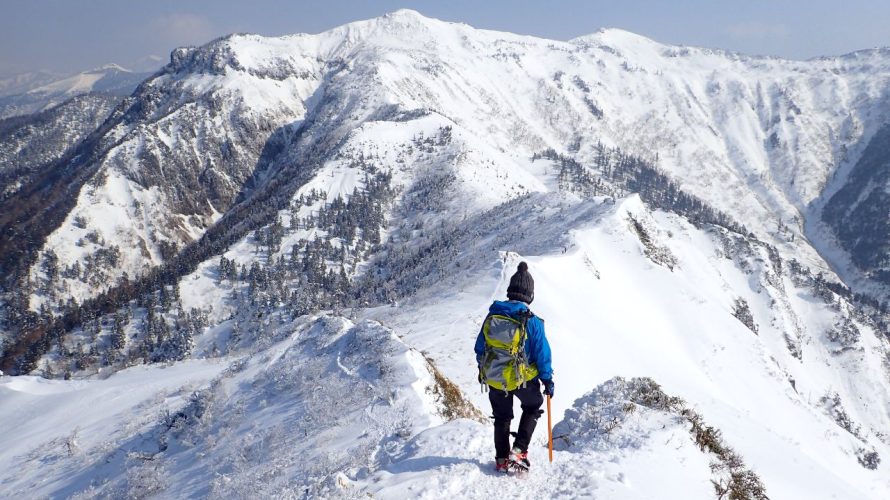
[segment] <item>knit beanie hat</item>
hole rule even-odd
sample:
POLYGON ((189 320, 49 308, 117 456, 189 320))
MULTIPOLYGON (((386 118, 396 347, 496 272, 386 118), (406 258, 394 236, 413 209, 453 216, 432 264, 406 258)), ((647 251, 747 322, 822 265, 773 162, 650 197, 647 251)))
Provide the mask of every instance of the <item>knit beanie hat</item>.
POLYGON ((521 262, 518 266, 517 271, 511 278, 507 291, 507 298, 510 300, 515 300, 524 302, 529 305, 534 299, 534 281, 532 277, 528 272, 528 266, 525 262, 521 262))

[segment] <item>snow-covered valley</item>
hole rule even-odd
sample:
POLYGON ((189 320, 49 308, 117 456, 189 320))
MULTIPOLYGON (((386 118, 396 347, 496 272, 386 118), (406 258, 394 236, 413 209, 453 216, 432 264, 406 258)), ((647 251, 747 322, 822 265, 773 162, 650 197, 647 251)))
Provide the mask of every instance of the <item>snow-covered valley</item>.
POLYGON ((885 287, 834 235, 840 219, 820 220, 822 206, 845 187, 890 110, 890 55, 885 49, 802 62, 664 45, 615 29, 564 42, 473 29, 401 11, 323 33, 275 38, 239 34, 173 53, 171 64, 142 84, 57 171, 0 201, 41 207, 24 217, 0 216, 0 222, 33 238, 0 241, 0 252, 28 251, 33 260, 4 260, 4 369, 16 374, 0 377, 0 424, 7 430, 0 439, 0 496, 35 498, 203 497, 364 498, 722 498, 801 498, 881 499, 890 491, 890 342, 885 287), (531 310, 544 319, 554 358, 554 462, 547 463, 546 427, 539 424, 531 449, 532 471, 524 480, 495 475, 488 399, 477 383, 473 344, 491 300, 502 298, 519 261, 527 262, 537 287, 531 310), (43 207, 38 198, 74 179, 65 202, 43 207))

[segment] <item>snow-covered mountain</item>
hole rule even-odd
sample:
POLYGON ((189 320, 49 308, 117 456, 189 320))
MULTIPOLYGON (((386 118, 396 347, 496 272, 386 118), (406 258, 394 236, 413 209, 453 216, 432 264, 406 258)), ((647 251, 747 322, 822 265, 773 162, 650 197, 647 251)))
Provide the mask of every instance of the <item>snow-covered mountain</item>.
POLYGON ((15 74, 0 78, 0 97, 25 93, 30 90, 59 80, 68 76, 58 72, 45 70, 35 71, 15 74))
POLYGON ((47 72, 36 72, 13 76, 0 81, 0 119, 30 114, 46 110, 73 97, 94 92, 119 96, 129 95, 139 83, 152 73, 135 72, 114 64, 108 64, 97 68, 72 75, 63 75, 47 72))
POLYGON ((5 198, 27 184, 44 170, 53 168, 64 155, 79 144, 102 124, 122 100, 119 96, 97 93, 91 93, 74 97, 45 111, 24 116, 0 120, 0 197, 5 198))
MULTIPOLYGON (((804 220, 819 220, 811 212, 831 179, 840 183, 880 124, 888 109, 888 53, 870 50, 838 58, 801 62, 756 58, 699 49, 665 46, 623 31, 608 30, 566 43, 477 30, 401 12, 380 19, 351 24, 322 34, 272 38, 236 34, 199 48, 175 51, 170 66, 141 86, 98 141, 65 168, 80 173, 77 182, 63 177, 66 187, 101 178, 52 218, 54 223, 20 228, 41 245, 29 251, 54 250, 63 266, 73 265, 85 252, 72 250, 74 243, 93 230, 121 250, 120 264, 109 273, 110 283, 121 274, 139 275, 148 263, 159 264, 183 246, 199 238, 217 219, 268 177, 279 182, 289 169, 308 175, 349 140, 357 144, 381 122, 403 122, 415 114, 429 114, 467 134, 459 146, 461 164, 504 171, 505 190, 538 190, 535 184, 512 173, 514 161, 548 149, 566 153, 588 166, 595 163, 598 144, 620 147, 624 152, 652 160, 687 191, 736 219, 755 234, 812 265, 829 268, 807 242, 804 220), (95 220, 95 227, 76 228, 74 220, 95 220), (100 214, 116 213, 110 226, 98 221, 100 214)), ((64 283, 78 300, 102 292, 102 286, 70 280, 64 283)), ((477 188, 468 168, 458 168, 459 181, 470 190, 477 188)), ((503 192, 476 200, 479 207, 491 206, 503 192)))
MULTIPOLYGON (((890 100, 890 50, 877 50, 803 62, 665 45, 612 29, 565 42, 481 30, 402 11, 320 33, 274 38, 238 34, 172 53, 170 64, 147 80, 78 145, 0 202, 0 265, 3 271, 4 370, 33 375, 2 378, 0 396, 43 416, 21 436, 4 436, 0 489, 54 496, 210 496, 247 495, 484 497, 494 491, 524 497, 712 498, 733 487, 756 499, 761 485, 772 498, 882 498, 889 489, 886 459, 890 454, 890 349, 880 255, 887 219, 866 200, 886 178, 873 174, 890 100), (546 319, 556 366, 557 460, 547 465, 537 433, 532 480, 521 484, 489 474, 491 451, 486 395, 478 393, 471 346, 491 298, 501 298, 519 259, 527 261, 538 286, 533 310, 546 319), (849 220, 878 230, 865 246, 848 225, 849 220), (39 470, 26 465, 43 456, 39 470)), ((20 417, 7 409, 3 423, 20 417)))

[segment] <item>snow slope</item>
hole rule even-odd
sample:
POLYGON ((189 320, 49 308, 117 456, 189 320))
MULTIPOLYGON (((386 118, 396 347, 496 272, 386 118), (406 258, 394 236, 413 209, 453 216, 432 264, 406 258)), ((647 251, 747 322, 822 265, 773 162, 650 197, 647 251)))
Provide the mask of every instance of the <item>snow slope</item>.
POLYGON ((0 490, 7 496, 138 496, 158 494, 164 497, 270 496, 284 492, 317 495, 330 490, 337 491, 338 477, 356 473, 388 453, 419 431, 442 422, 442 393, 431 367, 420 353, 408 348, 391 332, 371 323, 355 325, 342 318, 324 318, 297 322, 276 333, 278 341, 249 355, 125 370, 103 380, 51 381, 33 377, 2 378, 0 386, 3 408, 0 418, 6 424, 23 418, 31 422, 25 432, 4 435, 0 490))
POLYGON ((46 380, 38 377, 1 377, 0 382, 0 415, 7 430, 18 427, 18 432, 4 432, 2 438, 3 449, 0 486, 6 497, 32 497, 43 496, 68 497, 88 487, 96 478, 96 465, 124 463, 129 455, 151 444, 150 432, 165 409, 177 408, 187 401, 191 391, 204 385, 227 366, 217 360, 187 362, 171 367, 137 367, 114 375, 106 379, 67 381, 46 380))

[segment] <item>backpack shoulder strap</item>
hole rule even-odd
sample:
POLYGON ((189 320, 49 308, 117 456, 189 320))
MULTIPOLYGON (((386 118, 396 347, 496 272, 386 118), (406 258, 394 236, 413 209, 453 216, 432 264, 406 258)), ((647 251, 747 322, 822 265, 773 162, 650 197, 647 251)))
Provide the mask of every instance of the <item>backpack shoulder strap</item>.
POLYGON ((527 322, 529 320, 533 318, 537 318, 539 320, 543 323, 544 319, 537 315, 529 309, 528 309, 522 313, 523 317, 523 321, 527 322))
POLYGON ((523 325, 523 327, 526 327, 528 321, 532 318, 537 316, 529 309, 527 309, 519 313, 518 319, 523 325))
POLYGON ((529 309, 527 309, 519 313, 519 317, 516 318, 519 322, 521 326, 521 335, 520 342, 523 347, 528 337, 528 322, 531 318, 535 317, 534 313, 529 309))

